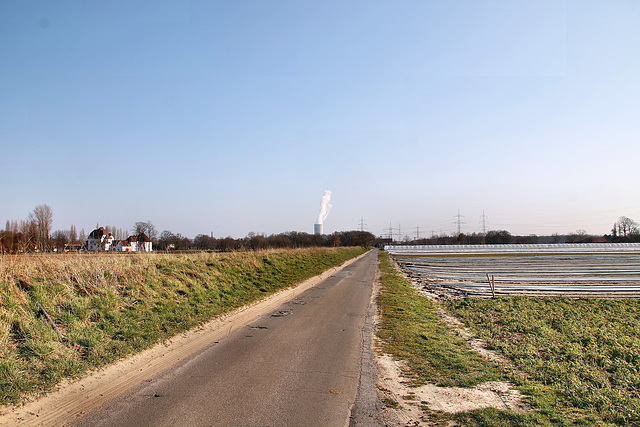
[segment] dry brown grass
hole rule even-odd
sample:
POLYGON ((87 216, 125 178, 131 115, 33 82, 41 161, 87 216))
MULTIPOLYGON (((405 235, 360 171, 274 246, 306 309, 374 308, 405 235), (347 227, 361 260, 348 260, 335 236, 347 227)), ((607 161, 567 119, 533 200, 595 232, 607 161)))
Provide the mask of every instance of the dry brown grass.
POLYGON ((202 323, 216 316, 306 279, 361 253, 363 249, 310 248, 228 253, 137 253, 133 254, 103 253, 12 255, 0 256, 0 403, 14 402, 26 394, 48 389, 62 378, 78 375, 91 368, 100 366, 202 323), (65 337, 60 340, 55 328, 65 337), (47 320, 48 315, 56 328, 47 320))

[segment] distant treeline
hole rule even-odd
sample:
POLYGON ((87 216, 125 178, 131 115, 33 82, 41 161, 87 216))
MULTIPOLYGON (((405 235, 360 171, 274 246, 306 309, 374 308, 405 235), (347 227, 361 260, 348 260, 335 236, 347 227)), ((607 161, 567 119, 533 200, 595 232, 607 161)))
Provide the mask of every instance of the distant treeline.
MULTIPOLYGON (((524 235, 513 235, 507 230, 493 230, 486 233, 457 234, 449 235, 442 234, 420 239, 411 239, 407 236, 402 240, 378 237, 368 231, 345 231, 324 235, 319 235, 293 231, 276 234, 249 233, 246 237, 235 239, 231 237, 217 238, 204 234, 199 234, 193 239, 165 230, 159 233, 150 221, 135 223, 131 230, 131 234, 136 236, 142 233, 151 239, 154 250, 207 250, 224 252, 276 248, 292 248, 358 246, 369 247, 381 244, 395 243, 427 245, 520 244, 553 243, 565 243, 640 242, 640 226, 632 219, 622 216, 614 224, 610 234, 601 236, 590 235, 584 230, 578 230, 564 235, 554 234, 550 236, 524 235)), ((53 214, 49 205, 38 205, 28 216, 26 220, 6 220, 5 230, 0 230, 0 253, 12 253, 62 251, 69 247, 86 248, 86 234, 84 228, 78 233, 74 224, 67 230, 58 230, 51 232, 53 214)), ((120 240, 126 238, 127 230, 107 225, 105 231, 113 234, 114 238, 120 240)))
POLYGON ((197 235, 193 240, 179 234, 175 235, 169 231, 163 231, 157 242, 158 250, 207 250, 227 252, 229 251, 256 250, 274 248, 291 248, 357 246, 370 247, 378 244, 378 239, 372 233, 364 231, 346 231, 325 235, 318 235, 295 231, 269 235, 250 233, 246 237, 235 239, 231 237, 217 238, 204 234, 197 235))
MULTIPOLYGON (((169 251, 174 250, 206 250, 224 252, 250 250, 287 248, 332 247, 351 247, 355 246, 370 247, 374 246, 380 242, 372 233, 364 231, 346 231, 325 235, 314 235, 302 232, 288 232, 269 235, 250 233, 247 237, 235 239, 231 237, 216 238, 203 234, 199 234, 193 239, 165 230, 158 235, 150 222, 146 222, 147 227, 153 243, 153 250, 169 251)), ((34 228, 31 223, 26 231, 22 228, 23 224, 14 226, 14 222, 8 222, 6 229, 0 231, 0 253, 48 252, 55 251, 62 252, 71 244, 86 250, 86 238, 83 231, 81 238, 74 235, 72 226, 72 233, 56 231, 51 237, 38 238, 34 228)), ((114 228, 106 226, 107 232, 114 228)))
MULTIPOLYGON (((447 245, 466 244, 470 245, 487 244, 525 244, 584 243, 615 243, 640 242, 640 227, 638 223, 628 217, 622 216, 614 224, 610 234, 599 236, 588 234, 584 229, 562 235, 557 233, 545 236, 539 236, 534 234, 526 235, 513 235, 507 230, 493 230, 486 233, 475 233, 467 234, 463 233, 450 235, 442 234, 420 239, 411 239, 407 236, 402 242, 403 244, 426 245, 447 245)), ((386 243, 391 243, 391 239, 387 239, 386 243)))
POLYGON ((429 238, 415 239, 405 239, 402 243, 406 244, 421 245, 470 245, 493 244, 536 244, 541 243, 545 244, 566 243, 613 243, 640 242, 640 233, 631 233, 624 235, 613 234, 600 236, 587 235, 586 233, 580 231, 564 235, 556 234, 544 236, 539 236, 534 234, 528 235, 513 235, 509 232, 505 230, 494 230, 486 233, 486 235, 479 233, 452 235, 443 235, 433 236, 429 238))
MULTIPOLYGON (((268 235, 257 233, 249 233, 246 237, 235 239, 231 237, 215 238, 202 233, 192 239, 166 229, 159 234, 151 221, 135 223, 131 230, 133 236, 143 233, 151 239, 154 250, 206 250, 227 252, 231 251, 254 250, 276 248, 339 247, 351 247, 355 246, 370 247, 380 242, 372 233, 364 231, 344 231, 326 235, 318 235, 301 232, 290 232, 268 235)), ((5 230, 0 230, 0 253, 14 253, 63 251, 70 247, 86 249, 87 236, 83 228, 79 234, 73 224, 68 230, 58 230, 51 232, 53 213, 49 205, 39 205, 31 212, 26 220, 6 220, 5 230)), ((126 230, 106 225, 105 232, 113 234, 116 239, 126 239, 126 230)))

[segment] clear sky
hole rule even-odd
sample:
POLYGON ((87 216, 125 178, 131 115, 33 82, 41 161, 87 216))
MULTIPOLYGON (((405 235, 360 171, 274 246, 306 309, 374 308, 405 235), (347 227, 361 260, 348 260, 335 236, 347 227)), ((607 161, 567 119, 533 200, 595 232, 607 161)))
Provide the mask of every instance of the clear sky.
POLYGON ((48 204, 54 213, 53 229, 84 228, 88 233, 97 223, 130 229, 135 222, 151 220, 157 228, 192 237, 200 233, 243 238, 247 233, 312 232, 324 191, 331 190, 333 208, 324 224, 324 232, 358 229, 363 218, 366 230, 382 236, 390 224, 413 236, 455 232, 457 211, 463 216, 462 232, 481 232, 484 211, 487 229, 505 229, 514 234, 570 233, 582 228, 591 234, 607 234, 621 215, 640 221, 640 1, 519 0, 251 1, 63 1, 0 1, 0 13, 0 221, 26 218, 35 205, 48 204))

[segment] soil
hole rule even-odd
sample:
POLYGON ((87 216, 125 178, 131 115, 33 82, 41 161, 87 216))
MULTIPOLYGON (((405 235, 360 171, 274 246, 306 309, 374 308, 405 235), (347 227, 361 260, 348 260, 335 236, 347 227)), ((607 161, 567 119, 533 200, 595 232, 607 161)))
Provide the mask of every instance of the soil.
POLYGON ((512 388, 511 384, 504 382, 487 382, 474 387, 467 388, 457 387, 441 387, 431 384, 418 387, 413 387, 409 385, 410 380, 403 376, 404 365, 388 355, 383 354, 378 356, 378 364, 380 376, 379 387, 387 406, 386 411, 394 415, 396 419, 396 425, 409 426, 407 425, 426 426, 432 425, 424 418, 423 406, 432 411, 439 411, 453 413, 469 411, 491 407, 504 410, 510 410, 520 412, 531 409, 522 401, 520 392, 512 388))

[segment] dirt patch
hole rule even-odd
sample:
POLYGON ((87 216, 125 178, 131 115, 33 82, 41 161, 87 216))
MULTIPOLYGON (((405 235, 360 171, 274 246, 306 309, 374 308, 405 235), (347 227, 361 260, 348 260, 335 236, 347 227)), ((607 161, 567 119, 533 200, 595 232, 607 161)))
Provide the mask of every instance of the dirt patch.
POLYGON ((510 384, 506 382, 487 382, 471 388, 453 387, 440 387, 430 384, 419 387, 413 387, 409 385, 410 380, 404 377, 402 373, 406 368, 402 363, 395 360, 389 355, 384 354, 379 356, 378 363, 380 374, 379 388, 383 395, 383 400, 387 406, 387 411, 393 413, 398 420, 400 425, 429 425, 423 418, 422 406, 430 410, 453 413, 469 411, 491 407, 499 409, 521 412, 530 409, 522 401, 520 391, 511 388, 510 384))

